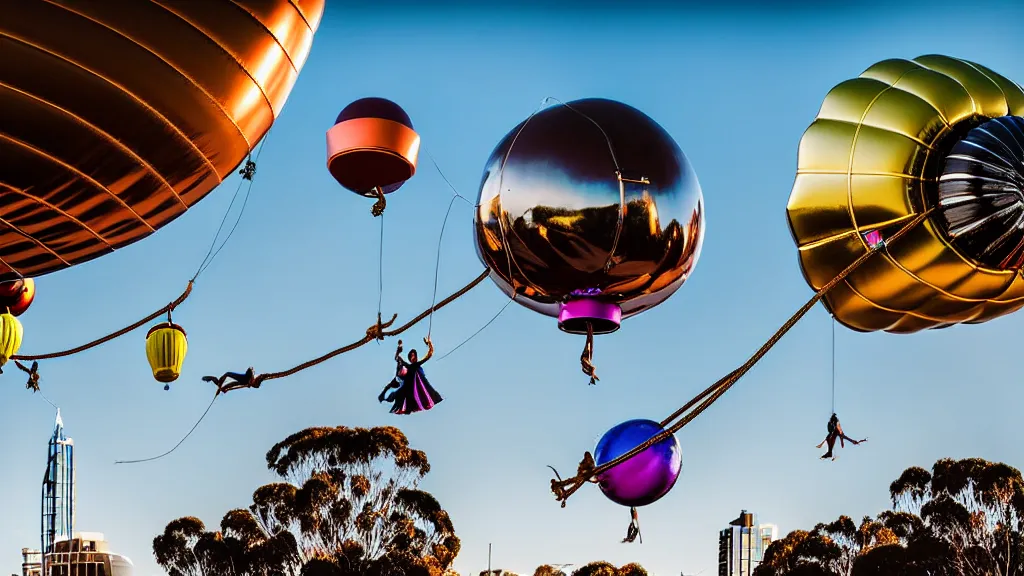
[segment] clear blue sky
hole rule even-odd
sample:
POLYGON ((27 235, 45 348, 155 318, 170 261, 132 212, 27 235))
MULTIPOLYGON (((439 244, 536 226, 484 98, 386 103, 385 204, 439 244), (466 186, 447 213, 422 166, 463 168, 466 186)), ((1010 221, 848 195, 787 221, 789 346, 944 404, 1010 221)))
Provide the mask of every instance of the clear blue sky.
MULTIPOLYGON (((1024 10, 1009 3, 988 8, 979 0, 971 6, 866 8, 808 14, 802 10, 702 13, 662 9, 540 12, 330 8, 294 92, 269 138, 246 214, 232 239, 175 317, 189 332, 190 350, 183 377, 167 393, 149 377, 141 331, 74 358, 42 363, 44 392, 61 406, 68 431, 78 445, 79 530, 102 531, 147 576, 160 573, 151 555, 151 539, 174 517, 195 514, 214 526, 227 509, 248 505, 253 488, 272 479, 263 462, 266 450, 285 435, 310 425, 398 425, 430 458, 433 470, 423 485, 449 510, 464 545, 455 567, 466 575, 486 568, 487 543, 494 542, 494 566, 526 572, 542 563, 641 562, 659 576, 715 570, 717 531, 746 507, 785 531, 846 515, 875 514, 887 506, 887 486, 906 465, 929 465, 938 458, 975 456, 1022 465, 1018 417, 1024 393, 1016 363, 1024 316, 910 336, 838 332, 838 410, 849 433, 872 440, 825 464, 815 449, 829 414, 829 320, 821 308, 812 312, 736 387, 682 433, 684 476, 667 498, 641 512, 644 544, 620 545, 629 515, 589 486, 561 510, 549 492, 549 463, 568 473, 606 429, 628 418, 660 419, 749 356, 811 293, 802 280, 785 218, 799 139, 830 87, 884 58, 941 53, 974 60, 1019 81, 1024 80, 1024 10), (377 310, 377 221, 368 214, 371 202, 340 189, 325 170, 324 133, 344 105, 364 96, 385 96, 405 106, 429 151, 462 194, 474 198, 484 162, 498 140, 549 96, 565 100, 598 96, 625 101, 652 116, 676 138, 696 169, 706 198, 707 230, 702 257, 691 280, 665 304, 628 321, 620 332, 596 341, 600 385, 589 388, 577 362, 583 339, 561 334, 552 320, 512 305, 490 328, 446 360, 428 365, 428 376, 447 399, 435 411, 406 418, 391 416, 375 397, 393 373, 393 341, 367 347, 296 376, 223 397, 191 439, 169 458, 146 464, 114 466, 114 460, 154 456, 174 444, 207 406, 212 390, 199 377, 254 365, 260 372, 283 369, 361 336, 377 310)), ((235 188, 235 178, 155 236, 112 255, 38 280, 38 299, 24 319, 26 354, 69 347, 122 326, 177 296, 202 258, 235 188)), ((0 378, 0 489, 5 496, 0 512, 0 574, 19 571, 19 548, 39 545, 38 494, 54 412, 13 369, 0 378)), ((384 309, 406 319, 430 304, 436 237, 451 194, 424 154, 417 177, 388 200, 384 309)), ((489 282, 435 316, 434 340, 441 355, 480 327, 505 301, 489 282)), ((471 238, 471 209, 457 203, 443 243, 439 294, 447 294, 480 273, 471 238)), ((419 343, 426 324, 405 336, 419 343)))

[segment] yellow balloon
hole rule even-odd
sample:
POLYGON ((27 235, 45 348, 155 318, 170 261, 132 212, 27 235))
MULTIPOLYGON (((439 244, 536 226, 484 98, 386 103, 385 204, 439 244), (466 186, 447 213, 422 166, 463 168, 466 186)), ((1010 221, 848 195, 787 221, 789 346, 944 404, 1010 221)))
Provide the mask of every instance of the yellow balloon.
POLYGON ((1024 307, 1024 284, 1019 267, 1024 260, 1024 235, 1018 240, 1008 221, 1024 214, 1020 190, 1024 143, 1017 134, 1024 125, 1024 103, 1024 90, 1014 82, 976 63, 932 54, 911 60, 891 59, 874 64, 859 77, 833 87, 800 142, 797 173, 786 211, 806 281, 816 291, 869 249, 869 233, 878 230, 883 238, 928 210, 929 218, 849 275, 822 300, 838 321, 854 330, 905 333, 963 323, 980 323, 1024 307), (993 141, 993 153, 976 144, 987 139, 993 141), (995 178, 981 178, 988 170, 995 178))
POLYGON ((20 321, 13 314, 5 313, 0 314, 0 366, 4 365, 19 351, 23 338, 23 327, 20 321))
POLYGON ((188 349, 187 336, 183 328, 170 322, 166 322, 151 328, 146 338, 146 354, 155 379, 162 383, 169 383, 174 381, 179 377, 188 349))

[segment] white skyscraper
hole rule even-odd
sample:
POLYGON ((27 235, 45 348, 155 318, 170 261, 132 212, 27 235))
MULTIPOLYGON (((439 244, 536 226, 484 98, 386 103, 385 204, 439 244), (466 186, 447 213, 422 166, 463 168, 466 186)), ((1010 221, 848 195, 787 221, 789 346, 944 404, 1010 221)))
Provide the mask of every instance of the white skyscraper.
POLYGON ((69 539, 73 534, 75 526, 75 480, 74 441, 65 435, 62 418, 58 409, 52 435, 48 445, 48 458, 42 488, 42 546, 41 551, 44 555, 52 552, 55 541, 69 539))
POLYGON ((751 576, 754 570, 760 563, 769 544, 776 539, 778 530, 777 526, 770 524, 758 524, 755 515, 743 510, 738 518, 731 522, 729 527, 720 531, 719 538, 719 563, 718 576, 751 576))
POLYGON ((76 517, 75 460, 73 440, 66 436, 62 420, 58 409, 54 429, 48 444, 48 457, 42 487, 42 541, 40 550, 23 548, 22 576, 133 576, 133 565, 129 558, 112 552, 102 533, 75 532, 76 517))

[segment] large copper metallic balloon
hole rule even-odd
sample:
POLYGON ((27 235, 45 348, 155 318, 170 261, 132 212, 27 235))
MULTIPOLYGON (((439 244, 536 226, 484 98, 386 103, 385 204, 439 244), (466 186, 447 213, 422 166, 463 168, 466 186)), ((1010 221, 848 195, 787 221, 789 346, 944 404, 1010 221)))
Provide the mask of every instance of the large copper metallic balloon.
POLYGON ((584 333, 589 323, 597 334, 617 330, 620 320, 663 302, 685 282, 698 260, 704 233, 704 214, 701 188, 689 161, 669 134, 651 118, 626 104, 604 99, 585 99, 547 108, 515 127, 500 141, 488 160, 480 189, 475 227, 478 255, 491 271, 491 278, 508 295, 517 294, 520 303, 537 312, 559 318, 559 327, 570 333, 584 333))
POLYGON ((935 54, 910 60, 890 59, 868 68, 860 77, 839 84, 828 94, 817 117, 805 133, 799 147, 798 171, 787 209, 791 230, 799 249, 800 264, 808 282, 816 291, 869 249, 865 233, 878 229, 884 237, 921 213, 932 209, 927 220, 857 269, 825 297, 825 304, 839 322, 855 330, 906 333, 963 323, 980 323, 1024 307, 1024 279, 1020 276, 1024 255, 1024 119, 1024 90, 1014 82, 978 64, 935 54))
POLYGON ((0 2, 0 280, 42 275, 101 256, 153 233, 203 198, 242 162, 278 116, 306 59, 324 7, 324 0, 136 0, 121 2, 82 0, 20 0, 0 2))

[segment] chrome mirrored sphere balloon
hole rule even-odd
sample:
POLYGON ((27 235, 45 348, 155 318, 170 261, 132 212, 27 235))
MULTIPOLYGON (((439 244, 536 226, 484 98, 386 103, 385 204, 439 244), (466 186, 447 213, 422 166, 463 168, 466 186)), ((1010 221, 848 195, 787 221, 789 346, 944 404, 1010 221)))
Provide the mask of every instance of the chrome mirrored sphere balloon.
POLYGON ((586 99, 548 107, 519 124, 500 141, 486 164, 479 193, 475 229, 477 252, 499 288, 528 308, 559 319, 559 328, 572 333, 586 333, 588 325, 598 334, 616 331, 622 318, 629 317, 663 302, 684 284, 699 258, 704 232, 703 194, 692 166, 671 136, 651 118, 629 105, 606 99, 586 99))
MULTIPOLYGON (((598 475, 597 479, 600 488, 607 498, 623 506, 637 507, 650 504, 660 499, 670 491, 678 480, 682 467, 681 448, 676 437, 672 435, 653 445, 631 458, 598 475)), ((664 430, 659 423, 650 420, 638 419, 624 422, 610 429, 600 440, 595 450, 595 462, 599 467, 628 452, 664 430)))

